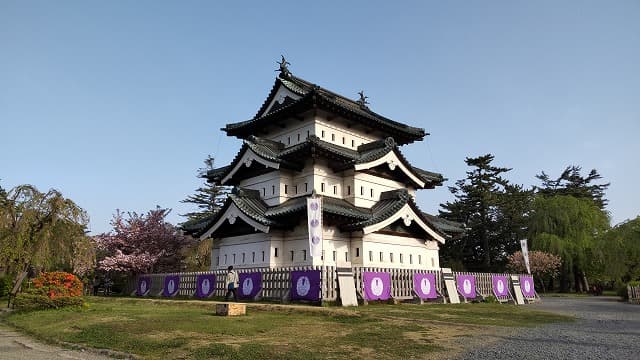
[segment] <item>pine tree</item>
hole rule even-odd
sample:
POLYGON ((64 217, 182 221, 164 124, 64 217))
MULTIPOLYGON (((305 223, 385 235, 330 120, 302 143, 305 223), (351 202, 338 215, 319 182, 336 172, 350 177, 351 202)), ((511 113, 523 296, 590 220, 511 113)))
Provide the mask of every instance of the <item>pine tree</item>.
POLYGON ((535 176, 542 182, 541 187, 537 188, 537 193, 547 196, 564 195, 579 198, 585 198, 590 199, 596 203, 600 209, 604 210, 609 200, 604 198, 604 194, 610 183, 602 184, 593 183, 603 177, 593 168, 586 177, 581 175, 582 168, 579 166, 572 165, 565 168, 565 169, 557 179, 551 179, 544 171, 540 174, 535 176))
MULTIPOLYGON (((205 181, 203 185, 197 189, 196 189, 194 194, 181 201, 183 203, 188 203, 196 205, 197 210, 181 215, 187 217, 187 220, 183 225, 183 226, 188 223, 197 223, 213 216, 223 205, 229 192, 228 187, 220 186, 205 181)), ((213 169, 214 159, 210 154, 204 161, 205 167, 198 170, 199 177, 204 178, 206 177, 207 172, 213 169)))
POLYGON ((502 269, 508 256, 518 248, 520 239, 526 228, 524 217, 528 210, 532 192, 511 184, 501 176, 512 169, 493 166, 494 155, 488 154, 474 158, 465 158, 466 164, 474 169, 467 171, 467 178, 456 181, 456 186, 448 188, 457 200, 443 204, 440 213, 443 218, 464 223, 468 230, 463 236, 448 241, 441 249, 441 255, 445 263, 462 265, 469 270, 489 271, 502 269))

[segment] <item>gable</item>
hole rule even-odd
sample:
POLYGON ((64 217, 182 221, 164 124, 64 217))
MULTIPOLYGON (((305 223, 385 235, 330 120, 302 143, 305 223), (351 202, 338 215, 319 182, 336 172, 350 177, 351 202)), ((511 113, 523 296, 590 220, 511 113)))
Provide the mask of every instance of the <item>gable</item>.
POLYGON ((301 98, 301 96, 291 91, 284 86, 279 84, 277 91, 271 97, 271 99, 267 99, 267 105, 264 110, 258 113, 256 117, 260 117, 270 113, 277 110, 282 107, 289 105, 301 98))
POLYGON ((269 233, 269 226, 260 223, 248 216, 237 207, 235 203, 231 203, 224 211, 221 215, 217 217, 217 220, 199 239, 206 239, 216 233, 220 229, 227 225, 233 226, 237 223, 245 227, 248 226, 254 230, 254 232, 260 231, 265 233, 269 233))

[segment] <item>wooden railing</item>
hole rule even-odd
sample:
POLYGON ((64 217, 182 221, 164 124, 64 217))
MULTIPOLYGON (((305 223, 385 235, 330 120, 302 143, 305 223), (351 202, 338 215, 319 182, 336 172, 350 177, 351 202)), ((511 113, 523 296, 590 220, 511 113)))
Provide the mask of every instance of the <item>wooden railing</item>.
POLYGON ((635 303, 640 304, 640 286, 634 286, 628 285, 627 287, 629 302, 631 303, 635 303))
MULTIPOLYGON (((262 298, 277 301, 282 300, 290 289, 291 285, 291 271, 317 270, 321 271, 321 292, 323 301, 334 301, 338 299, 338 284, 335 266, 305 266, 299 267, 264 268, 237 269, 238 274, 256 272, 262 273, 262 298)), ((386 272, 390 274, 391 282, 391 294, 392 298, 401 300, 406 299, 412 299, 414 289, 413 280, 415 273, 430 273, 435 275, 437 291, 444 294, 444 284, 441 270, 377 268, 371 267, 352 267, 356 291, 363 293, 363 285, 362 272, 386 272)), ((215 289, 212 296, 223 297, 226 292, 225 279, 227 270, 215 270, 215 271, 154 274, 138 275, 151 278, 151 288, 149 294, 155 297, 162 292, 165 276, 180 275, 180 282, 178 296, 187 297, 195 296, 196 288, 196 279, 198 275, 207 274, 216 274, 216 280, 215 289)), ((492 295, 492 275, 499 275, 506 276, 509 288, 512 287, 510 274, 479 273, 473 272, 453 272, 454 276, 459 275, 474 275, 476 280, 476 288, 483 296, 492 295)), ((130 295, 136 291, 138 276, 130 281, 127 291, 130 295)), ((634 291, 636 300, 640 298, 640 287, 636 287, 634 291)))

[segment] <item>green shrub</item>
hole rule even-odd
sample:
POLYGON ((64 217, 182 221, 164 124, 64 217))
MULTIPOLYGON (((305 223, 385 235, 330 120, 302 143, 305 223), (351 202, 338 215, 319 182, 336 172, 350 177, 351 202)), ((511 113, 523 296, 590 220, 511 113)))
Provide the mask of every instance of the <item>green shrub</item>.
POLYGON ((628 285, 624 284, 620 286, 619 286, 616 291, 617 296, 621 297, 623 300, 627 301, 629 297, 628 293, 627 286, 628 285))
POLYGON ((12 302, 15 309, 22 311, 27 311, 51 309, 57 309, 70 306, 83 306, 85 301, 80 297, 60 297, 51 299, 48 296, 28 293, 19 293, 12 302))
POLYGON ((0 279, 0 297, 3 297, 9 295, 10 291, 12 290, 12 286, 13 282, 12 278, 9 274, 5 276, 1 276, 0 279))
POLYGON ((488 295, 490 296, 485 297, 483 301, 485 303, 498 303, 498 301, 496 297, 492 295, 488 295))

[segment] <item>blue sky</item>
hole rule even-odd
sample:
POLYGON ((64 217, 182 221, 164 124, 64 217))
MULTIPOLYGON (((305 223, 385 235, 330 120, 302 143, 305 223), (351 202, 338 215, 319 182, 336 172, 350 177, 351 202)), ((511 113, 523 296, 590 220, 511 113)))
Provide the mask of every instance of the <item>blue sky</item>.
POLYGON ((440 203, 453 199, 446 187, 465 176, 465 158, 494 153, 496 165, 514 168, 506 178, 525 187, 538 183, 534 176, 543 170, 555 177, 568 165, 581 165, 585 173, 595 167, 611 185, 607 194, 613 224, 639 215, 640 142, 640 1, 421 1, 303 2, 123 1, 0 1, 0 185, 6 189, 29 182, 42 190, 57 188, 89 212, 92 233, 106 232, 115 209, 143 212, 157 205, 174 209, 169 220, 177 224, 189 207, 179 202, 200 185, 195 173, 208 153, 216 157, 217 166, 227 165, 242 145, 239 140, 227 137, 219 129, 228 123, 251 119, 270 90, 281 53, 286 56, 293 74, 354 99, 363 88, 374 111, 410 125, 422 127, 432 134, 424 141, 403 147, 404 154, 418 167, 443 173, 450 181, 438 189, 420 191, 417 202, 425 211, 436 213, 440 203))

